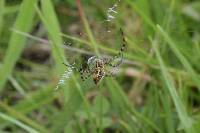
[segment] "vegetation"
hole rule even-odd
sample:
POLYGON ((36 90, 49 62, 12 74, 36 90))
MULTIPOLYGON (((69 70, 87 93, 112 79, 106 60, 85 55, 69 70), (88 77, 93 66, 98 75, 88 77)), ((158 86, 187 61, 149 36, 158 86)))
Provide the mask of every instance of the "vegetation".
POLYGON ((98 0, 0 0, 0 95, 0 133, 7 133, 9 132, 18 133, 28 132, 33 133, 58 133, 62 132, 69 133, 117 133, 121 132, 136 133, 184 133, 200 133, 200 68, 200 0, 98 0), (88 58, 93 55, 100 56, 114 56, 119 52, 122 42, 122 37, 120 33, 120 28, 124 31, 124 35, 127 43, 124 53, 124 58, 123 63, 118 70, 113 70, 117 74, 112 77, 104 77, 98 85, 94 84, 90 76, 86 81, 82 81, 79 72, 75 72, 71 75, 64 75, 65 82, 59 81, 65 71, 69 69, 62 63, 74 64, 78 67, 86 64, 88 58), (58 89, 55 89, 58 84, 58 89))

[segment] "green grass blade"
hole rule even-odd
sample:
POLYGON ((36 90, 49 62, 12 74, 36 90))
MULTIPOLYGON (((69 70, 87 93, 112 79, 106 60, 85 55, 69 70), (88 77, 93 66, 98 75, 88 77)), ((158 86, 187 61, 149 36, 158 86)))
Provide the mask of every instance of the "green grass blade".
MULTIPOLYGON (((13 32, 9 41, 9 46, 4 59, 4 63, 1 69, 0 74, 0 90, 1 92, 6 82, 8 77, 12 71, 12 70, 22 51, 24 47, 26 41, 26 37, 20 35, 14 32, 13 32)), ((34 4, 38 1, 36 0, 25 0, 27 1, 23 1, 21 6, 20 11, 17 18, 15 23, 14 28, 24 32, 29 32, 32 26, 32 22, 34 15, 35 11, 34 8, 34 4)))
POLYGON ((5 9, 5 14, 11 14, 16 12, 19 11, 20 7, 20 5, 9 5, 11 6, 6 6, 5 9))
POLYGON ((22 120, 20 121, 24 122, 29 125, 33 127, 39 131, 44 132, 42 133, 46 133, 48 132, 44 127, 33 120, 27 117, 23 114, 22 113, 17 111, 11 107, 6 104, 2 102, 0 102, 0 107, 4 110, 10 115, 13 117, 15 117, 17 119, 22 120))
POLYGON ((1 34, 3 26, 3 22, 5 10, 5 0, 0 0, 0 37, 1 35, 1 34))
MULTIPOLYGON (((63 71, 65 67, 62 63, 64 61, 66 61, 64 54, 64 50, 63 48, 59 46, 64 43, 60 35, 60 30, 56 15, 55 14, 53 7, 53 6, 50 0, 45 0, 47 1, 42 1, 42 12, 40 11, 38 7, 36 7, 36 9, 40 18, 44 24, 48 33, 49 38, 52 42, 53 55, 58 67, 59 68, 57 68, 59 72, 63 72, 63 71)), ((77 97, 69 97, 68 104, 70 100, 70 105, 72 106, 70 110, 62 112, 59 113, 58 120, 60 121, 55 121, 55 123, 52 130, 55 131, 59 131, 63 129, 71 119, 72 114, 77 110, 82 102, 81 100, 75 99, 73 99, 77 97)), ((86 110, 89 116, 90 119, 91 117, 88 106, 87 101, 84 97, 80 85, 73 76, 73 79, 77 88, 78 91, 75 92, 79 94, 75 94, 81 96, 82 100, 83 99, 86 110)), ((73 92, 74 90, 69 89, 69 85, 68 87, 67 84, 65 86, 69 93, 73 92)), ((67 108, 69 107, 68 105, 67 108)))
POLYGON ((24 89, 25 88, 22 88, 18 82, 17 83, 16 79, 10 76, 9 79, 9 80, 15 88, 22 96, 26 97, 26 93, 24 89))
POLYGON ((157 43, 151 39, 150 39, 157 58, 161 68, 162 75, 169 91, 174 103, 180 120, 183 125, 184 128, 187 133, 195 133, 193 128, 192 125, 190 118, 187 114, 186 110, 183 104, 176 91, 176 89, 171 77, 169 74, 165 65, 156 46, 157 46, 157 43))
POLYGON ((176 44, 172 39, 163 29, 163 28, 158 25, 157 26, 157 27, 159 31, 164 38, 167 42, 167 43, 171 49, 177 57, 188 72, 190 75, 192 79, 199 89, 200 92, 200 82, 199 78, 197 74, 190 64, 189 62, 184 56, 178 49, 176 46, 176 44))
POLYGON ((39 133, 39 132, 32 128, 27 125, 26 125, 23 123, 19 121, 14 118, 7 115, 1 112, 0 111, 0 116, 1 118, 10 122, 20 127, 26 131, 32 133, 39 133))
POLYGON ((43 106, 43 105, 51 103, 56 97, 55 93, 52 88, 51 86, 46 86, 48 87, 38 89, 38 90, 33 93, 29 94, 27 94, 27 99, 16 104, 13 108, 16 110, 17 110, 22 113, 25 114, 34 110, 35 109, 37 109, 43 106))
POLYGON ((48 0, 44 0, 46 1, 41 1, 42 5, 42 12, 40 12, 39 8, 36 8, 38 14, 43 23, 47 30, 49 39, 52 41, 52 46, 51 44, 54 59, 55 59, 56 64, 56 68, 60 75, 61 74, 62 74, 64 70, 65 66, 61 64, 64 62, 66 62, 66 60, 64 54, 64 49, 63 49, 59 46, 63 44, 63 41, 61 37, 59 36, 60 30, 59 24, 57 20, 56 15, 53 9, 53 7, 50 1, 48 0))
POLYGON ((131 5, 132 8, 143 18, 144 22, 150 26, 151 28, 155 30, 156 28, 155 24, 154 24, 150 18, 143 12, 143 9, 139 9, 141 8, 137 6, 139 5, 134 4, 136 3, 131 0, 126 0, 126 2, 130 5, 131 5))
POLYGON ((97 56, 98 55, 99 57, 99 52, 96 41, 95 40, 91 30, 89 24, 87 20, 83 9, 81 4, 81 0, 76 0, 78 9, 79 10, 79 14, 83 23, 85 29, 87 34, 88 34, 89 39, 92 44, 94 48, 94 50, 97 56))
POLYGON ((112 80, 110 80, 106 82, 109 88, 110 94, 111 92, 112 100, 115 102, 116 106, 120 109, 116 109, 121 111, 122 108, 123 111, 121 112, 127 113, 125 112, 130 111, 128 112, 134 115, 141 121, 152 128, 153 129, 160 133, 162 133, 162 132, 157 125, 155 125, 152 121, 147 118, 142 114, 135 109, 130 103, 128 99, 122 90, 117 82, 111 79, 112 80), (120 96, 120 100, 119 98, 120 96))
POLYGON ((60 132, 66 125, 67 127, 68 122, 71 120, 75 110, 79 109, 80 105, 82 105, 82 100, 81 96, 80 96, 75 88, 73 88, 70 92, 70 96, 68 101, 67 102, 64 106, 62 110, 63 111, 61 111, 56 115, 52 117, 52 121, 53 125, 51 129, 52 132, 60 132))
POLYGON ((163 92, 165 93, 160 93, 161 101, 163 105, 163 110, 164 108, 165 114, 166 115, 165 118, 166 118, 165 121, 166 121, 165 124, 166 122, 167 131, 171 133, 175 133, 175 131, 176 133, 174 124, 175 122, 173 116, 174 114, 171 108, 170 107, 170 101, 167 95, 165 94, 169 94, 165 92, 166 90, 163 92))

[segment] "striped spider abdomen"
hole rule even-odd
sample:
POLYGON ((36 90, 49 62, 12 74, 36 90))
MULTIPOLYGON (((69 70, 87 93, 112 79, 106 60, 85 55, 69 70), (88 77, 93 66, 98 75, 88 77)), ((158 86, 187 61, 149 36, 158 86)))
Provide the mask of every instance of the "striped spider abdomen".
POLYGON ((103 61, 104 60, 98 59, 96 62, 96 63, 92 76, 93 80, 95 84, 99 84, 98 83, 105 75, 105 70, 104 65, 105 65, 103 61))

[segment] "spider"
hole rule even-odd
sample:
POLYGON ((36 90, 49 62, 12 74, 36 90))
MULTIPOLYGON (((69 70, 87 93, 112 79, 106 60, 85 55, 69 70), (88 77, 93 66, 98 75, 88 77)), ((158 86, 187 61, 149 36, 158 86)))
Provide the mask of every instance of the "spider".
POLYGON ((120 50, 118 54, 115 56, 111 58, 101 57, 93 56, 88 59, 87 64, 85 68, 83 66, 80 68, 75 67, 73 63, 73 65, 69 65, 64 63, 63 64, 80 73, 81 77, 82 80, 84 81, 88 79, 88 77, 92 76, 92 78, 95 84, 97 85, 104 76, 109 77, 109 76, 113 76, 113 72, 107 69, 107 67, 115 68, 122 64, 123 58, 123 52, 126 44, 127 44, 125 39, 124 37, 124 33, 120 27, 120 30, 122 38, 122 45, 120 50), (118 63, 113 63, 113 62, 117 62, 118 63), (117 60, 118 59, 120 60, 117 60))

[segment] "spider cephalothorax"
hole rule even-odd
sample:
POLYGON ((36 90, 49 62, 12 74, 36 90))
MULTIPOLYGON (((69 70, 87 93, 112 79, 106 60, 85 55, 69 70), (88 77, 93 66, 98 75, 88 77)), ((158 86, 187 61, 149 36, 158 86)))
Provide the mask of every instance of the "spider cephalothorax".
POLYGON ((120 29, 122 37, 122 45, 120 50, 118 54, 112 58, 99 57, 95 56, 90 57, 87 62, 87 66, 83 68, 84 67, 78 68, 74 67, 74 65, 69 65, 65 64, 66 66, 76 70, 76 71, 80 72, 81 78, 84 82, 88 77, 92 76, 92 78, 95 84, 97 85, 104 76, 111 76, 113 75, 113 71, 108 69, 107 67, 115 68, 119 66, 122 62, 123 58, 123 53, 126 43, 124 36, 124 34, 122 30, 120 29))

